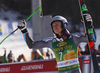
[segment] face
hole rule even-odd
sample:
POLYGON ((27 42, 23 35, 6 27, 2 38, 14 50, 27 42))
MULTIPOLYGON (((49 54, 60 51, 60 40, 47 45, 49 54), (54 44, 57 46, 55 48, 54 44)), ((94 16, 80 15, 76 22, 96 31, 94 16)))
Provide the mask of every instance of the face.
POLYGON ((62 28, 61 27, 62 23, 59 21, 55 21, 55 23, 54 21, 52 25, 53 29, 53 30, 56 34, 61 35, 62 28))

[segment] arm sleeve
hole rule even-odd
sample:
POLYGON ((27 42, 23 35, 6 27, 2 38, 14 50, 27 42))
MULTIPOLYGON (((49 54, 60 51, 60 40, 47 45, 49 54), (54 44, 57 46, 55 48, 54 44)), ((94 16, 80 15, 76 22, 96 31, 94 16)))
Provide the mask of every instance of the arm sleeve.
POLYGON ((34 41, 29 35, 25 35, 25 37, 24 38, 27 44, 30 49, 32 48, 36 49, 39 48, 37 49, 47 47, 49 48, 52 48, 52 40, 44 41, 42 40, 38 41, 34 41))
POLYGON ((26 43, 31 50, 32 47, 32 43, 35 41, 28 35, 30 34, 25 35, 24 33, 24 38, 26 43))
POLYGON ((85 34, 78 33, 74 33, 76 34, 73 34, 73 38, 76 45, 77 45, 78 47, 79 43, 83 42, 87 42, 86 39, 85 34))

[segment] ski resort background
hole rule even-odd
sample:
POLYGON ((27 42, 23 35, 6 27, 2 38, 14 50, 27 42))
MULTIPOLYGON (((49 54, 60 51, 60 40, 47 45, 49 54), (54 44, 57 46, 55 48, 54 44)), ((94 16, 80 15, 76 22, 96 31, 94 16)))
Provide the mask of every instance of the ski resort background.
MULTIPOLYGON (((0 55, 3 55, 5 53, 1 52, 5 50, 2 48, 6 48, 7 49, 7 53, 11 50, 12 50, 15 56, 15 60, 17 57, 17 56, 23 53, 29 61, 30 59, 30 55, 32 50, 28 48, 24 40, 24 38, 20 31, 19 30, 16 32, 8 38, 7 39, 7 40, 3 42, 0 46, 0 55)), ((0 14, 2 14, 0 18, 0 42, 3 38, 4 40, 4 37, 11 33, 11 32, 17 28, 17 24, 18 25, 20 20, 17 19, 17 17, 21 15, 20 13, 12 11, 8 11, 6 12, 3 10, 1 10, 0 14), (5 16, 9 18, 9 20, 4 20, 5 16)), ((97 50, 98 50, 98 46, 100 43, 100 37, 99 39, 100 36, 99 31, 100 33, 100 29, 95 29, 97 37, 97 40, 95 44, 97 50)), ((27 24, 28 30, 30 34, 31 38, 32 36, 32 34, 31 21, 28 21, 27 24)), ((81 46, 82 47, 82 51, 85 51, 84 47, 86 43, 81 43, 80 47, 81 46)), ((50 51, 52 52, 51 49, 50 51)))
MULTIPOLYGON (((26 44, 23 36, 21 32, 19 30, 16 32, 4 41, 0 46, 0 56, 4 55, 4 49, 5 47, 7 51, 7 55, 11 49, 14 55, 15 60, 17 60, 17 59, 20 54, 24 54, 27 60, 30 61, 31 59, 31 55, 32 49, 29 49, 26 44)), ((20 20, 16 18, 21 15, 20 13, 13 11, 8 11, 6 12, 2 9, 0 13, 0 41, 6 36, 11 33, 11 32, 17 28, 17 24, 18 25, 20 20), (5 16, 7 17, 9 18, 5 18, 5 16)), ((97 37, 97 40, 95 44, 96 50, 98 50, 98 46, 100 43, 100 37, 99 39, 100 35, 100 29, 95 29, 97 37)), ((31 26, 31 21, 28 21, 27 24, 29 25, 27 25, 29 32, 32 38, 32 31, 33 33, 31 26)), ((80 45, 82 49, 82 51, 85 51, 85 47, 84 49, 86 43, 81 43, 80 45)), ((52 53, 53 54, 53 58, 55 58, 55 57, 52 51, 49 49, 50 53, 52 53)), ((44 50, 42 51, 47 52, 47 50, 44 50)), ((24 60, 21 60, 22 63, 24 60)), ((43 49, 48 49, 46 48, 45 48, 43 49)), ((48 59, 48 58, 49 57, 45 58, 48 59)), ((51 56, 50 57, 51 59, 51 56)))

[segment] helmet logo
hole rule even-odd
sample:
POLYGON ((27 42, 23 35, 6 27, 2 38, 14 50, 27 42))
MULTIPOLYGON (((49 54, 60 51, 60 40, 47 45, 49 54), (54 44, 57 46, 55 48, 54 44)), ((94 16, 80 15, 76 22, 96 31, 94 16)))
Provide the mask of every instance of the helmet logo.
POLYGON ((65 22, 64 24, 63 24, 65 29, 67 29, 67 26, 65 22))

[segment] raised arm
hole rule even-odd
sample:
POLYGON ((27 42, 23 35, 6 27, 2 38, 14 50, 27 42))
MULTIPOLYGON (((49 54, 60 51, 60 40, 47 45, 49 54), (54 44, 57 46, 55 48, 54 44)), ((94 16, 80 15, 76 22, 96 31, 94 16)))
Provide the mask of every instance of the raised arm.
POLYGON ((39 48, 37 49, 47 47, 49 48, 52 48, 52 39, 47 41, 42 40, 38 41, 31 40, 33 39, 28 35, 30 34, 24 35, 26 36, 25 40, 26 38, 26 42, 29 48, 31 49, 32 48, 36 49, 39 48))
POLYGON ((78 47, 79 43, 83 42, 87 42, 86 39, 85 34, 78 33, 74 33, 76 34, 73 34, 73 38, 76 45, 77 45, 78 47))
POLYGON ((25 36, 25 40, 27 44, 30 49, 32 48, 37 49, 37 48, 41 48, 45 47, 52 48, 52 40, 46 41, 40 40, 42 41, 34 41, 29 35, 28 31, 26 27, 26 21, 24 20, 22 20, 20 24, 19 23, 18 27, 25 36))

